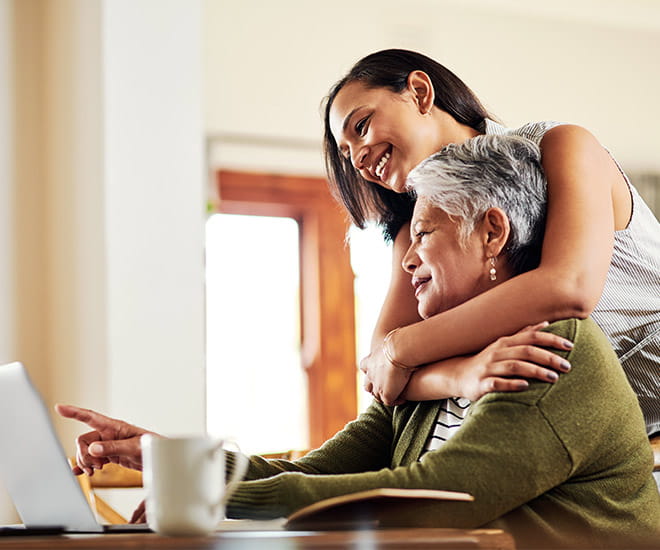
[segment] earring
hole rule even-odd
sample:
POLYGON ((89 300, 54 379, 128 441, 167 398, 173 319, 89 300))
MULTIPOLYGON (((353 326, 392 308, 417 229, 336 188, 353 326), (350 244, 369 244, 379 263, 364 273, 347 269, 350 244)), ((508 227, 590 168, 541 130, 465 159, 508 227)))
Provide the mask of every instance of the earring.
POLYGON ((491 266, 489 271, 490 279, 491 281, 495 281, 497 278, 497 272, 495 266, 495 257, 490 257, 490 262, 491 266))

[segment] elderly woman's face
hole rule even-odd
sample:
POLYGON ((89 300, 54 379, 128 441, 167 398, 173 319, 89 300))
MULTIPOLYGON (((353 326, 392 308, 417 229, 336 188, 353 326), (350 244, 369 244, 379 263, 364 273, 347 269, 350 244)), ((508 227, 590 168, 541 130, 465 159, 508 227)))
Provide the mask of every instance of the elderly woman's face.
POLYGON ((364 179, 397 192, 404 192, 407 175, 417 164, 448 142, 439 141, 436 123, 422 113, 413 93, 407 89, 398 94, 385 88, 367 88, 358 80, 345 85, 336 96, 331 107, 329 121, 332 134, 342 155, 349 159, 355 168, 364 179))
POLYGON ((489 288, 489 267, 479 227, 470 235, 466 244, 462 246, 459 242, 458 233, 458 222, 453 221, 444 211, 431 205, 425 199, 419 199, 416 204, 411 223, 411 244, 402 262, 404 269, 412 275, 412 283, 418 303, 418 310, 423 319, 456 306, 477 295, 489 288))

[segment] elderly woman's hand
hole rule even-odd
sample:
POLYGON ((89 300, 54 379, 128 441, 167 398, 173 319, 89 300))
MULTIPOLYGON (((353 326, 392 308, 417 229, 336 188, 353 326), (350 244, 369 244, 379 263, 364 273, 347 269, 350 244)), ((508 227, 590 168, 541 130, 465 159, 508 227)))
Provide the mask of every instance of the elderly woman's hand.
POLYGON ((364 374, 364 386, 365 390, 373 395, 377 400, 386 405, 390 406, 402 404, 405 400, 400 397, 406 386, 410 378, 413 371, 396 367, 386 358, 382 347, 378 346, 372 353, 360 361, 360 369, 364 374))
POLYGON ((110 462, 116 463, 129 468, 138 470, 142 470, 142 459, 140 439, 142 435, 150 432, 117 419, 111 418, 91 410, 69 405, 57 404, 54 409, 62 416, 80 421, 88 425, 93 430, 78 437, 76 458, 77 464, 73 469, 74 474, 79 475, 85 473, 92 476, 95 469, 102 469, 104 465, 110 462))

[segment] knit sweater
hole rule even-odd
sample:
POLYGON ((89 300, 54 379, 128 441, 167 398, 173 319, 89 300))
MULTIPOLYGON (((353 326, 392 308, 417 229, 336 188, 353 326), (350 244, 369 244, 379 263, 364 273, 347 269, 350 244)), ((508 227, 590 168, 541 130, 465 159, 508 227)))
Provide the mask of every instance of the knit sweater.
MULTIPOLYGON (((375 403, 320 448, 293 462, 250 457, 249 473, 228 502, 228 518, 270 518, 286 516, 307 505, 330 497, 381 487, 465 491, 476 497, 473 502, 435 501, 423 511, 437 518, 437 527, 500 527, 515 536, 518 547, 601 546, 638 541, 640 536, 660 539, 660 496, 652 477, 652 455, 638 402, 609 343, 594 321, 573 319, 552 324, 547 330, 573 341, 571 352, 557 352, 568 359, 573 367, 554 384, 532 381, 528 390, 514 393, 492 392, 474 403, 461 429, 442 448, 422 455, 425 441, 437 416, 441 401, 413 402, 391 408, 375 403)), ((234 457, 229 453, 227 462, 230 468, 234 457)))

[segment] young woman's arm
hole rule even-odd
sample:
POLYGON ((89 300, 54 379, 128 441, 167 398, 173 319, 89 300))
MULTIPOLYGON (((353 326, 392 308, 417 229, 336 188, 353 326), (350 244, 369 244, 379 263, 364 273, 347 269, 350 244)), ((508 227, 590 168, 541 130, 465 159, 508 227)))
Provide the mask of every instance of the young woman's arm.
POLYGON ((401 404, 404 400, 398 398, 409 379, 413 371, 400 369, 395 367, 384 358, 382 347, 385 336, 392 330, 398 327, 407 326, 422 320, 417 311, 417 303, 411 283, 411 276, 402 269, 402 260, 410 244, 410 224, 406 222, 397 235, 393 244, 391 275, 390 284, 373 333, 371 343, 371 353, 361 361, 360 368, 365 375, 363 388, 387 405, 401 404))
MULTIPOLYGON (((599 299, 605 282, 613 247, 614 230, 627 226, 631 209, 630 196, 622 175, 607 152, 587 130, 576 126, 562 125, 548 131, 541 142, 543 166, 548 180, 548 213, 541 263, 538 268, 507 281, 457 307, 425 320, 406 325, 396 324, 410 314, 411 302, 403 300, 399 303, 385 304, 375 330, 373 351, 361 364, 362 371, 366 370, 373 394, 386 404, 396 403, 404 387, 400 384, 400 375, 382 355, 382 339, 391 329, 402 326, 391 338, 389 350, 397 362, 410 366, 418 366, 451 357, 473 353, 484 348, 499 337, 514 333, 526 325, 572 317, 584 318, 592 312, 599 299)), ((387 300, 412 292, 405 275, 394 274, 387 300)), ((400 233, 394 247, 395 264, 405 253, 404 239, 400 233)), ((395 265, 394 271, 403 271, 395 265)))
POLYGON ((455 357, 429 364, 414 373, 400 398, 410 401, 423 401, 460 396, 475 402, 488 393, 495 391, 501 392, 522 391, 530 387, 526 378, 533 378, 541 381, 553 383, 558 380, 558 372, 567 373, 571 368, 570 363, 552 350, 564 351, 572 349, 573 343, 557 335, 542 330, 548 323, 543 323, 523 329, 514 335, 500 338, 475 355, 455 357))

